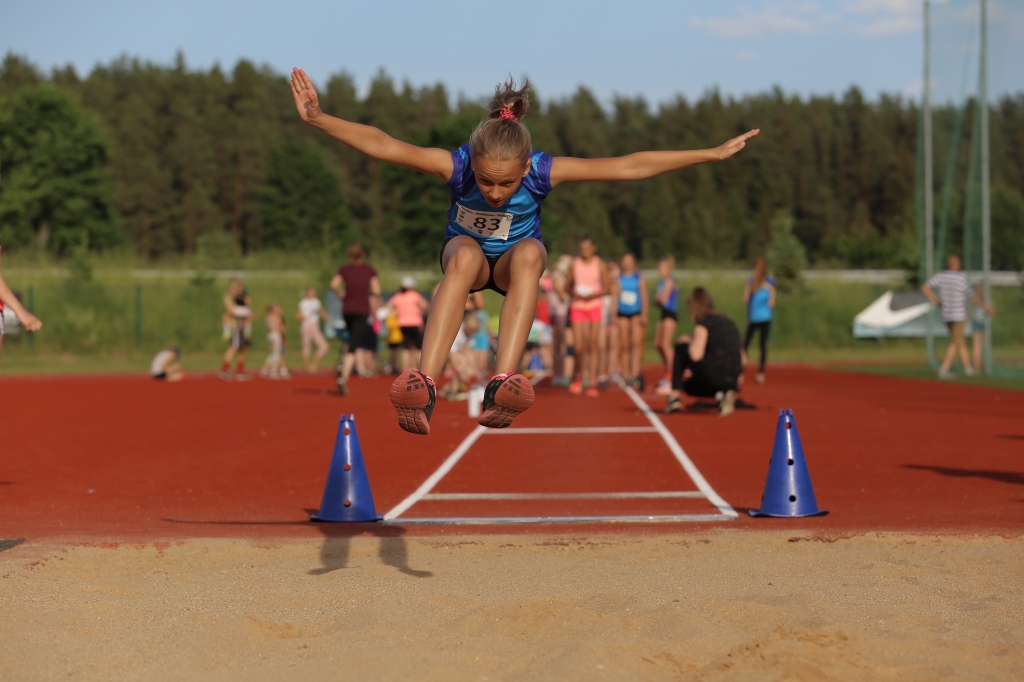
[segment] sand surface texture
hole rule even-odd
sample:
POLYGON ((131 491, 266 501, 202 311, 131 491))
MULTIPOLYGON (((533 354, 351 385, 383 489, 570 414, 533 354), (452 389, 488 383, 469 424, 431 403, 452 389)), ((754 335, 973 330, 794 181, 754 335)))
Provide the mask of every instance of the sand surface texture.
POLYGON ((7 681, 68 679, 223 680, 589 680, 999 680, 1024 679, 1024 546, 1020 539, 868 535, 823 538, 804 534, 713 531, 701 534, 651 535, 398 537, 284 541, 269 544, 227 539, 199 539, 170 544, 113 547, 24 544, 0 553, 0 679, 7 681))

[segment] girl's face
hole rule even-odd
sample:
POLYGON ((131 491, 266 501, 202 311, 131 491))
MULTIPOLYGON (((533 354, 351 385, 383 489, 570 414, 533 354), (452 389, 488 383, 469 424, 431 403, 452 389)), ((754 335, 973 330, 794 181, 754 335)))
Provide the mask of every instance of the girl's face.
POLYGON ((636 265, 635 259, 632 254, 627 254, 622 257, 621 262, 621 267, 624 272, 631 273, 635 269, 636 265))
POLYGON ((594 242, 590 240, 584 240, 579 243, 579 248, 581 256, 585 259, 589 259, 595 255, 596 251, 596 246, 594 242))
POLYGON ((662 279, 666 279, 671 275, 669 264, 667 261, 660 261, 658 265, 658 271, 659 275, 662 279))
POLYGON ((312 298, 316 297, 316 289, 312 287, 311 287, 306 290, 306 297, 308 298, 312 298))
POLYGON ((487 158, 472 159, 472 167, 474 172, 476 183, 481 193, 490 206, 497 208, 507 203, 512 196, 518 189, 523 179, 530 169, 530 161, 526 163, 525 167, 517 160, 498 161, 487 158))

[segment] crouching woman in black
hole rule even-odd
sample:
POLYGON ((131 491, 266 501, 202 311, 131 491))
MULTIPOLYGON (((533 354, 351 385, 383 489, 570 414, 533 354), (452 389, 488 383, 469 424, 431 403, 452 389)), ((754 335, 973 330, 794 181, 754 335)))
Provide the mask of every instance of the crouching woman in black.
POLYGON ((719 402, 719 416, 727 416, 735 410, 737 384, 746 362, 738 329, 728 317, 715 310, 713 301, 705 287, 695 287, 687 301, 690 318, 695 324, 692 337, 688 335, 681 336, 675 348, 674 364, 672 376, 672 390, 665 408, 665 414, 681 409, 680 393, 696 397, 713 397, 719 402))

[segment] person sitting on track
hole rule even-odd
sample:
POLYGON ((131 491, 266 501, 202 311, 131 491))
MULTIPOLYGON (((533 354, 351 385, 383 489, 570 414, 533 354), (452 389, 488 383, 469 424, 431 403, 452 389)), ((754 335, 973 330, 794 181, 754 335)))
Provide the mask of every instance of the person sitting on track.
POLYGON ((316 372, 323 357, 328 351, 328 344, 320 328, 321 319, 329 324, 330 320, 321 303, 315 287, 311 286, 304 291, 304 296, 299 302, 296 318, 300 323, 301 350, 304 366, 307 372, 311 374, 316 372), (317 349, 315 354, 311 359, 311 349, 315 342, 317 349))
POLYGON ((185 377, 180 364, 181 352, 180 347, 174 346, 162 350, 155 355, 151 363, 150 372, 151 377, 155 379, 171 382, 177 382, 185 377))
MULTIPOLYGON (((0 348, 2 348, 3 338, 5 331, 5 326, 3 315, 5 306, 11 310, 22 327, 28 332, 34 332, 39 331, 42 327, 42 322, 34 315, 26 310, 8 286, 0 273, 0 348)), ((2 247, 0 247, 0 252, 2 252, 2 247)))
POLYGON ((687 302, 690 318, 695 324, 692 337, 688 335, 681 336, 674 350, 674 365, 672 379, 673 390, 665 407, 665 414, 677 411, 681 408, 680 393, 697 397, 714 397, 719 403, 719 415, 725 417, 735 410, 737 385, 746 362, 746 356, 741 346, 738 328, 730 319, 715 309, 712 298, 705 288, 699 286, 694 288, 687 302))
POLYGON ((290 85, 299 116, 305 122, 374 159, 412 168, 447 182, 452 194, 440 259, 444 275, 427 324, 419 369, 405 371, 392 385, 391 396, 401 429, 417 434, 428 434, 436 394, 432 376, 441 371, 462 321, 467 294, 487 287, 506 297, 502 308, 496 367, 499 371, 486 387, 479 423, 485 427, 504 428, 533 404, 534 392, 527 378, 511 371, 523 353, 535 312, 539 280, 548 258, 541 236, 541 204, 549 192, 562 182, 640 180, 697 164, 725 160, 739 151, 760 131, 753 130, 712 149, 697 151, 653 151, 606 159, 555 158, 532 149, 530 133, 522 122, 529 105, 529 82, 517 90, 513 81, 497 86, 488 117, 476 127, 468 143, 453 151, 422 148, 397 140, 378 129, 329 116, 321 111, 317 94, 308 76, 298 67, 292 71, 290 85))
POLYGON ((226 315, 230 316, 232 323, 229 347, 225 353, 222 365, 219 373, 220 377, 226 380, 246 380, 252 377, 245 372, 246 350, 251 343, 250 336, 252 312, 251 307, 251 300, 241 280, 234 277, 230 282, 228 290, 223 298, 223 302, 226 315), (231 365, 237 356, 237 363, 235 374, 231 374, 231 365))

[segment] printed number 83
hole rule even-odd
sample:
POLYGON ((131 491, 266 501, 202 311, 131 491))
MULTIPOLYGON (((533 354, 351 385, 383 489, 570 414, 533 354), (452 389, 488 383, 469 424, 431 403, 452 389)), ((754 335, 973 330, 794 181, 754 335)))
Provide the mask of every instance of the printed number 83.
POLYGON ((501 226, 501 218, 493 218, 489 219, 491 226, 487 227, 488 219, 484 217, 476 217, 473 222, 473 227, 478 230, 486 230, 495 231, 501 226))

